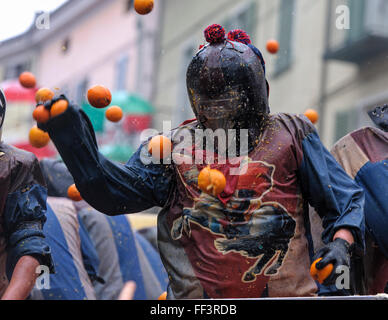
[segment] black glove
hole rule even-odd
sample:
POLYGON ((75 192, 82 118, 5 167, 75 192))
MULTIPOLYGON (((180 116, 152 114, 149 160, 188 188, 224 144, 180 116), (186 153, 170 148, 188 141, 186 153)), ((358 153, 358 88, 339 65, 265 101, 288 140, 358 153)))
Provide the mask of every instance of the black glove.
POLYGON ((320 258, 323 258, 316 264, 316 268, 319 270, 323 269, 327 264, 333 264, 333 270, 329 276, 324 280, 323 285, 327 286, 335 284, 338 274, 336 273, 337 267, 342 266, 350 267, 350 244, 346 241, 342 239, 338 238, 319 250, 314 257, 313 260, 314 261, 320 258))
MULTIPOLYGON (((67 99, 65 95, 61 94, 60 96, 57 96, 50 100, 44 103, 44 107, 48 110, 50 111, 53 104, 59 100, 67 100, 70 106, 69 100, 67 99)), ((44 123, 37 123, 37 127, 42 130, 46 132, 50 131, 49 130, 49 124, 54 121, 51 120, 54 118, 51 118, 48 122, 44 123)), ((40 105, 42 104, 37 104, 40 105)), ((55 118, 57 118, 56 116, 55 118)))

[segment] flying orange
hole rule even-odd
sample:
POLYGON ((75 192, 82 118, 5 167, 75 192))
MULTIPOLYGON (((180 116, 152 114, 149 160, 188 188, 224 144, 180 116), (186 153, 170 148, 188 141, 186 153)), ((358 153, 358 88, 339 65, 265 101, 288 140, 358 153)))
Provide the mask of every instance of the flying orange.
POLYGON ((143 15, 145 15, 149 13, 153 10, 154 5, 154 1, 152 0, 135 0, 134 3, 134 8, 137 13, 143 15))
POLYGON ((307 109, 304 114, 313 124, 317 123, 319 119, 319 115, 317 111, 313 109, 307 109))
POLYGON ((96 108, 104 108, 108 106, 111 103, 112 97, 111 93, 109 89, 101 85, 96 85, 89 89, 87 93, 87 97, 90 104, 91 105, 96 108))
POLYGON ((216 196, 223 192, 224 189, 226 185, 226 179, 223 173, 216 169, 211 169, 210 166, 206 166, 208 167, 203 168, 199 174, 198 179, 198 185, 201 190, 214 196, 216 196))
POLYGON ((50 139, 49 134, 40 129, 36 126, 35 126, 31 128, 29 134, 29 141, 32 146, 36 148, 42 148, 44 147, 49 143, 50 139))
POLYGON ((271 39, 272 40, 268 40, 266 46, 268 52, 272 54, 276 54, 278 52, 279 48, 279 44, 277 40, 271 39))
POLYGON ((24 72, 22 72, 19 76, 19 81, 22 86, 26 88, 34 88, 36 85, 36 79, 34 75, 30 72, 26 71, 24 72))

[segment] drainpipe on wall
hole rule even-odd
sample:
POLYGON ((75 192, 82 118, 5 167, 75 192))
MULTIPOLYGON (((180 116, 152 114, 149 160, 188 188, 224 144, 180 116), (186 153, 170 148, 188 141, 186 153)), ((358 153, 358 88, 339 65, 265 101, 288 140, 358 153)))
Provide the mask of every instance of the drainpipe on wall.
MULTIPOLYGON (((328 69, 329 65, 329 61, 323 56, 322 57, 322 61, 320 77, 319 101, 318 104, 318 112, 320 116, 318 127, 318 131, 321 138, 323 138, 325 133, 325 119, 326 113, 327 91, 327 83, 329 70, 328 69)), ((329 44, 331 32, 331 21, 332 23, 331 17, 333 6, 333 1, 329 0, 328 3, 326 13, 326 24, 324 40, 324 51, 328 50, 329 48, 329 44)))

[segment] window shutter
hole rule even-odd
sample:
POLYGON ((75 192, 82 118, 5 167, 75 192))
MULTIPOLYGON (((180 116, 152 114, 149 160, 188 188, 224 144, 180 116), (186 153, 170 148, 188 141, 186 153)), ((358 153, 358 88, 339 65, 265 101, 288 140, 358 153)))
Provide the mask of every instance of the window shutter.
POLYGON ((295 0, 281 0, 280 5, 279 24, 278 39, 280 47, 276 64, 276 69, 275 73, 278 74, 284 71, 290 66, 292 58, 292 41, 294 18, 295 0))

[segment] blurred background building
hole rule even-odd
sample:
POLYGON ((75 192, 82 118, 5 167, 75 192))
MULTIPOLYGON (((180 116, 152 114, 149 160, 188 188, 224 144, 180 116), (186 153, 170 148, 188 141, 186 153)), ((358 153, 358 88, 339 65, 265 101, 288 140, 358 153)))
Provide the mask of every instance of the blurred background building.
POLYGON ((227 32, 235 28, 243 28, 250 34, 253 44, 261 50, 266 61, 267 77, 270 84, 270 104, 272 112, 302 113, 308 108, 316 109, 320 115, 318 126, 323 142, 329 147, 348 132, 370 123, 366 116, 366 111, 378 104, 388 103, 387 73, 388 67, 388 0, 243 0, 239 1, 227 0, 210 1, 202 0, 193 1, 169 0, 163 2, 163 13, 161 28, 161 46, 157 85, 157 92, 154 102, 157 109, 157 118, 174 120, 175 125, 185 119, 193 116, 185 91, 185 72, 190 60, 204 40, 203 31, 208 25, 215 23, 223 24, 227 32), (280 45, 280 50, 275 56, 266 52, 266 44, 269 39, 276 39, 280 45))
MULTIPOLYGON (((261 50, 266 61, 267 77, 270 84, 270 104, 272 112, 302 113, 308 108, 316 109, 321 116, 317 125, 322 139, 328 148, 336 141, 350 131, 370 124, 365 111, 388 101, 387 75, 388 65, 388 0, 229 0, 155 0, 154 10, 148 15, 140 16, 133 9, 133 0, 69 0, 50 14, 50 28, 41 30, 34 24, 25 33, 0 43, 0 82, 16 85, 15 80, 21 71, 30 70, 35 73, 40 86, 51 87, 67 94, 90 114, 105 152, 122 161, 139 145, 139 132, 148 126, 161 130, 163 120, 172 121, 174 126, 193 116, 187 96, 185 78, 187 66, 200 45, 205 43, 203 31, 209 24, 220 23, 228 31, 237 28, 245 29, 250 35, 253 44, 261 50), (115 104, 121 104, 127 116, 119 125, 106 123, 102 114, 84 103, 88 86, 102 84, 112 89, 115 104), (280 45, 279 53, 272 55, 265 50, 268 39, 276 39, 280 45), (115 145, 118 141, 131 147, 122 149, 115 145)), ((20 111, 33 107, 27 93, 24 101, 15 101, 16 106, 8 109, 4 137, 15 142, 26 136, 32 123, 31 112, 20 111)))
MULTIPOLYGON (((90 117, 96 130, 104 153, 118 161, 126 161, 133 151, 140 131, 152 125, 152 114, 154 110, 151 103, 155 89, 153 73, 157 61, 155 47, 158 43, 159 13, 159 5, 157 1, 152 12, 144 17, 135 13, 132 0, 68 0, 55 11, 47 13, 47 21, 44 21, 44 12, 37 12, 35 21, 25 33, 5 41, 0 46, 0 72, 2 84, 10 104, 8 109, 3 138, 8 142, 24 147, 28 132, 33 124, 31 115, 34 105, 34 90, 21 89, 17 79, 22 71, 28 70, 33 72, 38 82, 37 87, 49 87, 58 94, 63 93, 72 101, 82 107, 90 117), (95 109, 88 105, 86 95, 88 88, 97 84, 103 85, 111 90, 113 98, 112 104, 120 105, 126 115, 119 125, 105 121, 104 110, 95 109), (14 100, 9 98, 9 89, 11 85, 16 94, 14 100), (22 95, 28 95, 25 100, 22 95)), ((37 153, 42 154, 42 150, 32 150, 37 153)))

